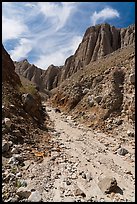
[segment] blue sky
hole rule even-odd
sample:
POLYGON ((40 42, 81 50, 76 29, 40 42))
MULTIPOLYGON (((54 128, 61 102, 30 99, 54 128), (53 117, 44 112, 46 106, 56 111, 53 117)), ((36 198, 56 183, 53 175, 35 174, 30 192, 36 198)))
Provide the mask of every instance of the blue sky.
POLYGON ((66 58, 73 54, 76 50, 87 28, 94 25, 106 22, 118 28, 126 27, 131 24, 135 23, 135 2, 2 2, 2 41, 6 49, 11 56, 12 60, 19 61, 27 58, 30 63, 34 64, 43 69, 47 69, 48 66, 52 64, 59 66, 64 64, 66 58))

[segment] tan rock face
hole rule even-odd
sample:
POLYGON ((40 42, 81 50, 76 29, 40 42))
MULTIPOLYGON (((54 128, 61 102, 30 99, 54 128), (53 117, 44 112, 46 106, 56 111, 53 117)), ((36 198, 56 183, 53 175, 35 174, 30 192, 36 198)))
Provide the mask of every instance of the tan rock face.
POLYGON ((29 63, 27 60, 25 60, 18 62, 14 62, 15 66, 15 70, 17 74, 26 78, 33 82, 40 90, 44 90, 45 89, 50 90, 56 87, 57 85, 59 76, 58 76, 61 70, 60 71, 59 67, 52 65, 49 66, 47 70, 43 70, 39 68, 34 65, 29 63))
POLYGON ((135 42, 135 25, 132 25, 127 28, 123 28, 121 29, 113 27, 115 26, 111 26, 108 24, 102 24, 94 26, 88 28, 85 33, 81 43, 79 44, 78 48, 75 53, 75 54, 66 59, 65 63, 62 67, 58 67, 53 65, 49 66, 47 70, 45 71, 38 68, 34 65, 29 64, 26 60, 19 62, 15 62, 16 71, 18 74, 23 76, 34 82, 40 89, 46 89, 50 90, 56 87, 63 81, 79 70, 81 69, 85 69, 85 65, 86 66, 92 62, 105 56, 115 51, 120 48, 122 48, 135 42))
POLYGON ((63 68, 63 71, 61 75, 61 81, 65 80, 64 79, 69 77, 74 73, 83 68, 91 62, 101 58, 106 55, 111 53, 120 48, 134 43, 135 41, 135 26, 130 26, 127 28, 122 29, 118 29, 113 26, 111 26, 108 24, 103 24, 94 26, 88 28, 85 33, 83 39, 75 53, 75 54, 67 59, 63 68))
POLYGON ((22 76, 28 79, 38 86, 39 88, 42 87, 42 81, 41 77, 44 71, 45 70, 43 70, 39 68, 34 65, 31 65, 26 59, 20 62, 14 62, 15 68, 16 73, 20 76, 22 76))

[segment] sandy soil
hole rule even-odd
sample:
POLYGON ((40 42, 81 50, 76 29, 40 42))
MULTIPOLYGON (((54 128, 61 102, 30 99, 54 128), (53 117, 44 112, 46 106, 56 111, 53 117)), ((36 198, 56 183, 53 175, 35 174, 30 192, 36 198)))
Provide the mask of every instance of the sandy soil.
POLYGON ((93 130, 75 122, 75 121, 71 119, 71 116, 67 116, 63 113, 56 113, 54 109, 50 107, 46 107, 46 108, 51 120, 54 124, 54 127, 50 129, 49 133, 51 134, 51 143, 54 144, 53 147, 48 155, 44 157, 42 162, 28 161, 24 176, 26 179, 28 184, 27 188, 36 188, 40 193, 44 202, 80 202, 84 201, 95 202, 118 202, 116 201, 125 202, 135 202, 135 151, 134 138, 131 138, 130 144, 122 141, 122 135, 106 135, 98 131, 93 130), (118 187, 115 191, 109 194, 104 194, 98 186, 98 181, 106 176, 112 176, 116 178, 118 187), (117 149, 122 147, 128 150, 128 154, 124 156, 118 154, 117 149))

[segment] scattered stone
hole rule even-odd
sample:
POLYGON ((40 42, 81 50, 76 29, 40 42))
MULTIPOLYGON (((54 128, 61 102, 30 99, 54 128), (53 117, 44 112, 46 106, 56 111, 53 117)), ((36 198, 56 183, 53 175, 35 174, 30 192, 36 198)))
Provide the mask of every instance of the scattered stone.
POLYGON ((12 123, 10 119, 9 118, 5 118, 4 120, 6 127, 10 128, 12 123))
POLYGON ((97 96, 94 98, 97 103, 100 103, 102 99, 102 96, 97 96))
POLYGON ((102 179, 98 182, 98 185, 102 192, 107 194, 108 193, 113 192, 117 186, 117 182, 115 178, 113 177, 106 177, 102 179))
POLYGON ((4 179, 5 182, 8 182, 10 180, 11 181, 15 179, 15 175, 12 173, 8 173, 6 177, 4 179))
POLYGON ((88 102, 90 107, 92 107, 94 105, 94 101, 90 101, 88 102))
POLYGON ((34 190, 28 198, 28 201, 31 202, 41 202, 42 200, 42 198, 39 192, 39 191, 36 190, 35 192, 34 190))
POLYGON ((73 118, 71 116, 67 116, 67 120, 71 120, 73 118))
POLYGON ((14 147, 13 148, 11 151, 12 154, 18 154, 19 152, 18 148, 14 147))
POLYGON ((131 137, 134 137, 135 136, 134 132, 130 131, 132 130, 127 130, 127 135, 131 137))
POLYGON ((116 119, 114 122, 115 124, 120 125, 122 124, 123 120, 121 119, 116 119))
POLYGON ((20 173, 19 171, 16 175, 16 177, 21 177, 22 175, 21 171, 20 173))
POLYGON ((118 154, 123 156, 127 154, 128 152, 129 151, 124 148, 121 148, 117 150, 117 152, 118 154))
POLYGON ((15 159, 16 160, 20 162, 23 162, 24 161, 23 157, 19 154, 13 154, 13 156, 15 159))
POLYGON ((14 196, 16 197, 11 197, 6 201, 4 202, 18 202, 19 200, 19 196, 17 195, 14 196))
POLYGON ((92 177, 90 172, 89 171, 86 175, 86 179, 88 182, 93 179, 92 178, 92 177))
POLYGON ((71 185, 71 182, 68 180, 66 180, 66 184, 69 185, 71 185))
POLYGON ((83 171, 82 176, 82 178, 86 179, 86 175, 83 171))
POLYGON ((88 87, 87 89, 86 87, 83 91, 83 94, 87 94, 89 91, 88 87))
POLYGON ((17 191, 17 195, 22 198, 27 198, 28 199, 31 194, 31 191, 27 189, 24 187, 20 187, 17 191))
POLYGON ((15 157, 11 157, 8 162, 8 164, 14 164, 14 165, 19 163, 19 161, 17 161, 15 157))
POLYGON ((75 196, 79 196, 86 197, 86 194, 77 186, 74 190, 74 194, 75 196))
POLYGON ((129 80, 131 84, 135 84, 135 74, 133 73, 134 74, 130 74, 129 79, 129 80))
POLYGON ((73 173, 71 177, 72 179, 76 179, 77 178, 77 174, 75 173, 73 173))
POLYGON ((9 150, 10 146, 9 142, 5 140, 3 140, 2 143, 2 153, 5 152, 7 152, 9 150))

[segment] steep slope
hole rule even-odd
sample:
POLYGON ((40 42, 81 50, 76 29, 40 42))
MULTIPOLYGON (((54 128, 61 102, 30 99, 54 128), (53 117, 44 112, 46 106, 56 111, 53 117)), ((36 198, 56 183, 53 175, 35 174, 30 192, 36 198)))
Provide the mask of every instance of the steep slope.
POLYGON ((125 125, 126 123, 129 124, 124 127, 128 129, 130 126, 134 131, 135 111, 135 49, 134 45, 129 45, 114 52, 110 54, 105 57, 94 62, 90 62, 83 70, 79 70, 55 89, 52 90, 53 95, 51 98, 52 104, 59 107, 63 110, 68 112, 80 121, 85 123, 89 126, 95 128, 99 128, 104 131, 112 132, 112 129, 116 129, 121 124, 125 125))
POLYGON ((2 183, 2 198, 4 202, 9 197, 15 195, 15 192, 18 188, 19 177, 16 174, 21 171, 24 164, 23 162, 29 158, 35 156, 32 154, 30 154, 32 146, 37 149, 40 144, 46 143, 49 139, 49 135, 47 131, 48 116, 45 109, 43 109, 40 96, 38 92, 32 84, 25 85, 21 84, 20 77, 16 74, 14 64, 6 50, 2 47, 2 183))
POLYGON ((21 86, 21 82, 19 76, 16 74, 14 65, 9 55, 6 51, 4 47, 3 46, 2 44, 2 82, 4 83, 8 83, 15 87, 20 86, 21 86))
POLYGON ((102 24, 94 26, 88 28, 85 33, 81 43, 73 56, 69 57, 66 61, 61 74, 61 81, 69 77, 74 73, 83 68, 91 62, 101 58, 106 55, 111 53, 118 49, 126 46, 131 44, 135 42, 135 27, 136 26, 132 25, 127 28, 118 29, 106 23, 107 24, 102 24))
POLYGON ((23 76, 34 82, 41 90, 46 89, 51 90, 51 89, 56 87, 63 81, 79 70, 82 69, 91 62, 95 61, 115 51, 120 48, 122 48, 135 42, 135 25, 132 25, 126 28, 119 29, 109 25, 110 24, 104 23, 106 24, 101 24, 94 26, 88 28, 85 33, 83 37, 82 41, 79 45, 77 50, 76 51, 73 55, 66 59, 65 63, 63 66, 59 67, 53 65, 49 66, 47 70, 45 71, 40 69, 33 65, 29 64, 27 60, 15 63, 16 71, 18 74, 23 76))

